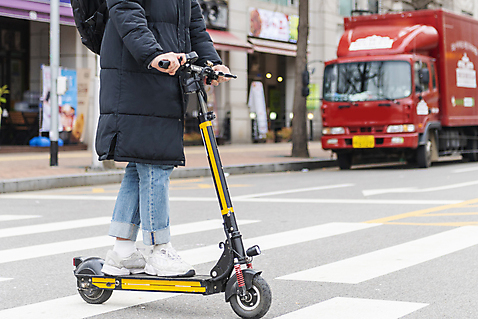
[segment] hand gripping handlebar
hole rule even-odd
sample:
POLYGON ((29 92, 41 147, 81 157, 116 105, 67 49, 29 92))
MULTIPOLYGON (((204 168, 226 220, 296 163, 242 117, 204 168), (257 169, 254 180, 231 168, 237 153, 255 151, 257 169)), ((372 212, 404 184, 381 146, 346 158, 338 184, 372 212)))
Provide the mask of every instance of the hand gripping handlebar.
MULTIPOLYGON (((215 71, 211 68, 213 67, 212 63, 208 61, 208 65, 203 67, 192 64, 198 59, 198 54, 194 51, 186 54, 186 61, 177 71, 183 71, 190 74, 194 75, 198 75, 202 78, 206 78, 206 84, 211 84, 212 81, 217 79, 221 76, 228 78, 237 78, 237 76, 232 74, 220 72, 221 71, 215 71)), ((158 66, 161 68, 166 69, 170 66, 170 62, 166 60, 161 60, 163 61, 159 61, 158 66)))

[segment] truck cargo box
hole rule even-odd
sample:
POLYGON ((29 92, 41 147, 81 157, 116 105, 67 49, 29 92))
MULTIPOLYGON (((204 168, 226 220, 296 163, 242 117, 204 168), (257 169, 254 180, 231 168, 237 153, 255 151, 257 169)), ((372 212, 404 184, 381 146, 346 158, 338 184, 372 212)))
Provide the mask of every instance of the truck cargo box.
POLYGON ((442 9, 435 10, 423 10, 391 14, 360 16, 345 18, 345 32, 340 42, 337 52, 339 57, 363 55, 368 46, 367 55, 385 55, 405 53, 425 54, 436 58, 440 95, 440 114, 441 124, 445 127, 474 126, 478 125, 478 108, 477 104, 478 92, 476 74, 476 67, 478 63, 478 21, 470 17, 455 14, 442 9), (367 30, 376 26, 373 36, 363 37, 363 31, 367 30))

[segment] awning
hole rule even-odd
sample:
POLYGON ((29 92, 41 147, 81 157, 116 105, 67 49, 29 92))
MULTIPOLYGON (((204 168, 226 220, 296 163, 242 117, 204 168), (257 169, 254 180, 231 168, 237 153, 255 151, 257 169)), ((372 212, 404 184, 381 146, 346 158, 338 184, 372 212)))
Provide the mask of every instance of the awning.
MULTIPOLYGON (((41 2, 37 1, 21 0, 0 0, 0 16, 31 20, 33 21, 50 22, 50 6, 49 1, 45 0, 41 2)), ((71 5, 62 0, 59 7, 60 19, 60 23, 66 25, 75 25, 71 5)))
POLYGON ((249 38, 249 40, 253 45, 254 51, 265 53, 295 57, 296 56, 297 46, 296 44, 290 43, 279 42, 261 39, 253 38, 249 38))
POLYGON ((226 50, 224 51, 235 50, 246 51, 252 54, 253 50, 251 44, 238 38, 231 33, 226 31, 215 30, 211 29, 207 29, 207 30, 213 41, 214 45, 217 50, 226 50))

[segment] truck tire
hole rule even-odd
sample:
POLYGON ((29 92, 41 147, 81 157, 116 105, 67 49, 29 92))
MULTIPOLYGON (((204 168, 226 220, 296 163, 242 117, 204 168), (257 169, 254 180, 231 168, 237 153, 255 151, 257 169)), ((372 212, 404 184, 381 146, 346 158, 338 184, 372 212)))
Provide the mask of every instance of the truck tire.
POLYGON ((416 154, 417 166, 420 168, 427 168, 431 166, 432 160, 432 150, 433 144, 431 139, 430 136, 429 136, 427 141, 425 145, 420 145, 417 149, 416 154))
POLYGON ((340 169, 343 170, 347 170, 351 168, 352 162, 352 154, 348 153, 340 153, 342 154, 337 154, 338 164, 340 169))
MULTIPOLYGON (((478 150, 478 136, 476 132, 473 132, 471 138, 469 138, 467 142, 467 146, 466 150, 469 151, 471 151, 478 150)), ((464 155, 463 153, 463 158, 469 161, 470 162, 474 162, 478 161, 478 153, 465 153, 464 155)))

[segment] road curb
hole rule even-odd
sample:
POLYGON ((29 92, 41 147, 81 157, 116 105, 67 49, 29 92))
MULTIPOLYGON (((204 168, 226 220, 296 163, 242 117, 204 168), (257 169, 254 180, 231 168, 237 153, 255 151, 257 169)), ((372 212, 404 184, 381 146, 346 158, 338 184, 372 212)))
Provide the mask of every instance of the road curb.
MULTIPOLYGON (((120 183, 124 175, 124 170, 118 170, 114 171, 106 171, 67 175, 16 179, 12 179, 0 181, 0 193, 6 193, 43 190, 49 189, 66 187, 87 186, 116 183, 120 183)), ((303 161, 259 164, 224 166, 224 172, 233 175, 242 174, 265 173, 307 170, 336 166, 335 160, 315 159, 311 159, 303 161)), ((171 175, 171 179, 182 178, 192 178, 210 176, 210 171, 209 167, 204 167, 200 168, 185 168, 175 169, 171 175)))

